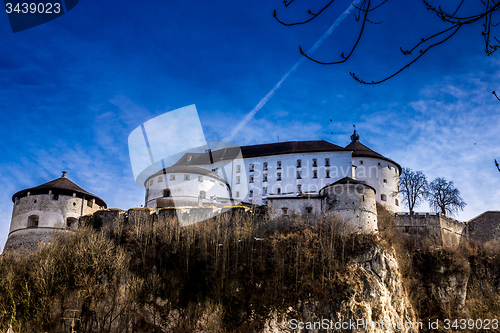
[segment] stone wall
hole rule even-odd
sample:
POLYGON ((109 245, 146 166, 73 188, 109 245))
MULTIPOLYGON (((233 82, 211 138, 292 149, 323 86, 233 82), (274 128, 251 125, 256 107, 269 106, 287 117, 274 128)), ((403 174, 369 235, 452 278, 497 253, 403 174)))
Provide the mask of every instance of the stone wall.
POLYGON ((463 223, 438 213, 415 213, 412 215, 405 213, 403 214, 396 214, 395 217, 396 225, 401 232, 412 235, 420 235, 429 238, 439 245, 456 247, 467 235, 465 229, 467 223, 463 223))
POLYGON ((467 224, 467 232, 470 239, 475 241, 482 242, 487 242, 493 240, 500 240, 500 211, 488 211, 470 220, 467 224))

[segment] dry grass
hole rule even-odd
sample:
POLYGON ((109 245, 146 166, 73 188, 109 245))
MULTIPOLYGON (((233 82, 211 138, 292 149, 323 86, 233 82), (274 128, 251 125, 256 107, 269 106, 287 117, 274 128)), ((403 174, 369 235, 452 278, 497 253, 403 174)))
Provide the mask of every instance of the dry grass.
POLYGON ((380 236, 356 234, 348 236, 339 236, 339 223, 319 218, 314 223, 299 216, 269 221, 264 217, 241 212, 228 212, 210 220, 181 228, 175 219, 144 220, 112 226, 104 226, 99 230, 83 229, 68 237, 57 239, 32 255, 22 254, 3 255, 0 260, 0 328, 5 330, 11 319, 16 332, 68 332, 72 310, 76 310, 78 332, 174 332, 243 332, 260 331, 272 310, 283 313, 302 299, 324 300, 323 306, 334 312, 356 282, 348 270, 352 258, 379 244, 396 255, 408 294, 420 320, 468 315, 478 318, 499 315, 498 291, 494 282, 499 280, 500 253, 498 244, 481 245, 467 244, 457 249, 439 248, 420 238, 409 238, 398 233, 390 213, 380 208, 379 215, 380 236), (428 285, 440 278, 443 266, 447 274, 470 274, 467 303, 460 309, 453 303, 442 304, 433 298, 428 285))

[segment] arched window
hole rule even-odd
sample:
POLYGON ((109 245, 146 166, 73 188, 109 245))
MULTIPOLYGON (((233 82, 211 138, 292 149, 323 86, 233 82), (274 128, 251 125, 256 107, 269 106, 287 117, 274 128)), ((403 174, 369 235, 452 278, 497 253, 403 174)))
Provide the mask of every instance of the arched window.
POLYGON ((66 220, 66 226, 68 229, 73 227, 76 226, 77 220, 76 218, 72 217, 68 217, 66 220))
POLYGON ((38 215, 32 215, 28 217, 28 221, 27 228, 37 228, 39 223, 39 219, 38 215))

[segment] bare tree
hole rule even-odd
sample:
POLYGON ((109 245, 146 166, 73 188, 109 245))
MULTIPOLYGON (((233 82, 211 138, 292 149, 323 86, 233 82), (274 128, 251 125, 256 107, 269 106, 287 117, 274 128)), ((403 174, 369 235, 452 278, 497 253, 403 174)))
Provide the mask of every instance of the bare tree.
POLYGON ((452 215, 462 209, 467 205, 460 196, 459 190, 455 188, 452 181, 448 182, 443 178, 439 177, 434 180, 429 184, 428 191, 426 196, 428 201, 430 205, 434 210, 439 211, 444 215, 448 214, 452 215))
MULTIPOLYGON (((357 81, 363 84, 379 84, 395 76, 411 65, 419 59, 428 51, 436 46, 444 43, 457 33, 462 27, 472 25, 478 22, 482 22, 481 35, 483 36, 485 45, 485 51, 488 56, 494 53, 500 46, 500 40, 493 35, 492 30, 498 23, 493 20, 495 15, 500 11, 500 1, 496 0, 470 0, 464 5, 467 0, 456 1, 450 10, 444 10, 445 6, 430 4, 432 3, 440 3, 439 0, 431 0, 433 1, 422 0, 427 9, 448 25, 448 27, 429 36, 417 39, 418 40, 413 47, 404 49, 400 46, 400 51, 404 56, 408 56, 411 59, 404 66, 392 74, 382 79, 368 82, 362 79, 355 74, 351 72, 351 76, 357 81), (476 12, 472 12, 471 6, 466 6, 475 3, 482 5, 482 9, 476 12)), ((371 21, 371 15, 374 10, 385 4, 387 0, 359 0, 353 2, 353 6, 357 9, 356 21, 360 23, 359 32, 355 41, 347 53, 342 52, 337 60, 329 61, 320 61, 305 53, 299 45, 300 53, 312 61, 325 65, 339 64, 347 61, 359 44, 363 33, 368 23, 376 24, 383 23, 371 21)), ((326 8, 333 7, 337 3, 333 0, 324 0, 324 3, 319 10, 314 11, 308 10, 306 19, 296 22, 285 22, 279 18, 276 9, 274 12, 275 19, 280 23, 287 26, 300 25, 310 22, 325 12, 326 8)), ((284 7, 292 7, 302 0, 284 0, 284 7)), ((446 6, 450 6, 448 3, 444 2, 446 6)))
POLYGON ((403 168, 401 174, 399 178, 399 192, 395 192, 401 194, 403 203, 407 205, 412 216, 414 212, 414 208, 418 207, 424 200, 427 192, 427 188, 428 184, 426 176, 424 175, 422 171, 418 171, 414 172, 409 168, 403 168))

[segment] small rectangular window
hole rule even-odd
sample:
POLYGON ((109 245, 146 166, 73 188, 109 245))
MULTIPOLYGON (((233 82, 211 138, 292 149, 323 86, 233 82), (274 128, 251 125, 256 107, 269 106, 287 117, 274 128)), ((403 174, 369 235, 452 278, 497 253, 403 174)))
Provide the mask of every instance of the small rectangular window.
POLYGON ((263 182, 267 182, 267 174, 263 174, 263 182))
POLYGON ((263 195, 267 195, 267 187, 263 187, 263 195))
POLYGON ((399 206, 399 202, 398 199, 395 199, 395 205, 398 206, 399 206))
POLYGON ((280 195, 281 195, 281 188, 277 188, 277 194, 280 195))
POLYGON ((199 182, 203 182, 203 176, 198 176, 198 180, 199 182))
POLYGON ((388 169, 391 170, 391 166, 389 165, 388 164, 388 169))
POLYGON ((215 168, 211 170, 213 171, 211 172, 218 173, 218 168, 215 168))
POLYGON ((153 179, 151 179, 149 183, 150 186, 153 185, 153 179))
POLYGON ((158 183, 163 182, 163 176, 159 176, 158 179, 158 183))
POLYGON ((363 164, 363 160, 360 160, 360 164, 362 165, 363 164))
POLYGON ((59 196, 58 194, 53 194, 53 200, 58 200, 59 196))
POLYGON ((330 170, 326 170, 326 173, 325 178, 330 178, 330 170))
POLYGON ((190 180, 190 175, 186 174, 184 176, 184 180, 190 180))
POLYGON ((250 164, 250 170, 248 171, 253 172, 254 170, 254 164, 252 164, 254 163, 250 164))
POLYGON ((329 167, 330 165, 330 158, 325 158, 325 166, 329 167))
POLYGON ((268 164, 269 163, 265 162, 263 164, 263 171, 269 170, 268 169, 268 164))
POLYGON ((388 182, 387 179, 383 179, 383 182, 386 183, 388 182))
POLYGON ((282 215, 287 215, 288 213, 288 208, 284 207, 282 209, 282 215))
POLYGON ((382 201, 386 201, 387 199, 386 195, 385 194, 381 194, 381 199, 382 201))
POLYGON ((241 167, 242 166, 238 165, 236 167, 236 173, 240 173, 241 171, 241 167))
POLYGON ((240 184, 240 176, 237 176, 236 179, 236 184, 240 184))
POLYGON ((171 196, 171 192, 170 189, 164 189, 163 192, 163 197, 169 197, 171 196))
POLYGON ((253 197, 253 190, 250 190, 249 193, 249 197, 253 197))
POLYGON ((298 185, 297 186, 297 191, 299 194, 302 193, 302 188, 300 184, 298 185))
POLYGON ((277 161, 277 169, 281 169, 281 161, 277 161))
POLYGON ((297 179, 301 179, 301 171, 299 170, 297 170, 297 179))
POLYGON ((236 198, 239 198, 239 191, 236 191, 236 198))
POLYGON ((297 166, 298 168, 301 167, 301 161, 299 158, 297 161, 297 166))
POLYGON ((308 214, 311 214, 312 213, 312 209, 314 208, 310 207, 306 207, 306 210, 308 214))
POLYGON ((172 180, 170 181, 175 180, 175 175, 170 175, 170 180, 172 180))
POLYGON ((277 175, 277 181, 281 181, 281 172, 278 172, 277 175))
POLYGON ((313 159, 313 167, 317 167, 317 159, 313 159))
POLYGON ((93 207, 93 200, 87 200, 87 206, 91 208, 93 207))
POLYGON ((249 183, 254 183, 254 176, 252 175, 250 175, 250 178, 249 183))
POLYGON ((317 170, 313 170, 313 178, 317 178, 317 170))

